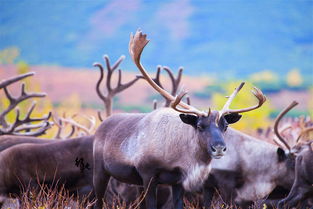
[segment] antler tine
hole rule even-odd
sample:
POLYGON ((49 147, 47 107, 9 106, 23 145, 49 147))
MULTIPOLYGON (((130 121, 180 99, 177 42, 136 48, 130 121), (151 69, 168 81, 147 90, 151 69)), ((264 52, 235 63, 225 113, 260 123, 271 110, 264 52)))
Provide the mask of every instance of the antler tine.
POLYGON ((230 111, 229 107, 235 97, 241 89, 244 86, 245 82, 243 82, 236 88, 235 89, 231 95, 231 96, 228 97, 228 99, 220 112, 219 116, 220 115, 221 118, 224 114, 230 113, 231 109, 230 111))
MULTIPOLYGON (((151 79, 159 86, 163 89, 165 88, 162 86, 160 78, 162 66, 160 65, 158 65, 157 68, 156 74, 154 78, 151 79)), ((144 79, 146 78, 142 75, 137 75, 137 77, 144 79)))
POLYGON ((258 100, 258 104, 254 106, 246 108, 238 109, 232 110, 234 109, 229 109, 229 107, 233 99, 237 94, 243 86, 246 83, 242 82, 234 91, 226 103, 223 108, 220 112, 220 117, 225 114, 234 113, 241 113, 250 111, 258 108, 261 107, 266 100, 266 98, 260 89, 254 87, 254 91, 251 91, 258 100))
POLYGON ((112 84, 111 80, 113 72, 117 69, 120 64, 125 58, 126 57, 122 55, 115 63, 111 68, 109 57, 106 54, 104 57, 106 64, 108 73, 107 76, 106 84, 108 92, 108 94, 113 91, 112 88, 111 84, 112 84))
POLYGON ((293 101, 290 105, 283 110, 277 117, 274 124, 274 132, 275 134, 278 138, 290 152, 291 149, 289 145, 285 140, 280 134, 278 130, 278 127, 279 123, 285 114, 291 110, 291 109, 297 105, 299 104, 295 101, 293 101))
MULTIPOLYGON (((143 76, 150 85, 163 96, 168 99, 172 101, 176 101, 176 98, 156 84, 151 78, 148 74, 145 69, 142 65, 140 61, 141 55, 144 48, 148 43, 150 41, 146 39, 147 34, 141 34, 143 33, 139 30, 138 29, 135 35, 131 34, 130 37, 129 48, 129 52, 131 56, 133 61, 140 71, 143 76)), ((205 116, 208 114, 207 113, 200 111, 189 105, 181 101, 176 105, 178 105, 186 109, 184 112, 187 111, 191 113, 191 114, 195 114, 199 116, 205 116)))
POLYGON ((58 130, 56 134, 53 138, 59 139, 63 138, 61 136, 62 129, 64 128, 64 125, 60 119, 55 112, 52 116, 52 121, 53 119, 54 123, 58 128, 58 130))
MULTIPOLYGON (((45 134, 46 130, 47 130, 51 127, 51 123, 47 121, 43 122, 45 123, 39 124, 41 125, 37 127, 33 126, 36 128, 40 128, 36 131, 32 132, 28 132, 24 133, 14 132, 14 135, 23 136, 35 136, 35 137, 45 134)), ((27 129, 26 127, 25 129, 27 129)))
POLYGON ((76 127, 77 129, 82 131, 86 133, 88 136, 89 132, 88 128, 87 128, 84 126, 80 124, 74 120, 70 118, 61 118, 61 120, 65 123, 71 124, 71 125, 76 127))
POLYGON ((282 144, 282 142, 277 140, 276 138, 273 138, 274 143, 278 146, 283 149, 285 148, 284 144, 282 144))
POLYGON ((169 67, 165 66, 163 66, 163 68, 168 74, 171 80, 172 86, 172 90, 171 94, 174 95, 176 95, 180 82, 182 77, 183 69, 184 68, 180 67, 176 78, 175 78, 173 73, 171 69, 169 67))
POLYGON ((140 77, 136 77, 132 80, 124 84, 121 83, 121 78, 122 74, 120 69, 118 72, 119 72, 119 78, 117 87, 114 90, 113 88, 114 95, 121 92, 122 91, 128 88, 132 85, 138 80, 140 79, 140 77))
POLYGON ((65 136, 64 139, 67 139, 73 136, 76 130, 75 126, 73 125, 71 125, 71 130, 68 134, 68 135, 65 136))
POLYGON ((120 69, 118 71, 118 78, 117 85, 114 89, 112 86, 112 76, 113 72, 117 69, 120 64, 125 58, 123 55, 115 62, 113 66, 111 66, 109 58, 106 54, 104 58, 106 65, 107 72, 106 85, 107 92, 105 96, 105 94, 101 92, 100 87, 104 77, 104 70, 103 66, 99 63, 94 63, 93 65, 94 67, 98 67, 100 71, 100 76, 96 84, 96 91, 98 95, 103 102, 105 106, 106 111, 106 115, 107 117, 111 115, 112 113, 112 98, 117 94, 134 84, 141 77, 136 77, 132 80, 127 83, 123 84, 122 85, 121 79, 122 81, 122 73, 120 69))
POLYGON ((45 131, 49 128, 50 128, 53 123, 51 123, 48 121, 51 116, 51 112, 47 115, 41 118, 30 118, 30 111, 31 113, 35 106, 36 105, 32 105, 25 117, 23 120, 19 119, 20 113, 19 109, 17 107, 16 110, 16 118, 13 124, 6 130, 0 130, 3 134, 9 134, 25 136, 39 136, 45 133, 45 131), (43 121, 42 123, 38 124, 28 124, 26 123, 37 122, 39 121, 43 121), (25 133, 20 133, 21 131, 25 131, 26 130, 30 131, 25 133), (36 131, 31 132, 32 129, 39 129, 36 131))
POLYGON ((304 128, 306 129, 302 130, 297 139, 296 142, 297 144, 300 140, 300 139, 308 133, 312 131, 313 131, 313 125, 312 127, 304 128))
MULTIPOLYGON (((184 90, 180 92, 179 95, 176 96, 175 100, 171 103, 171 107, 175 110, 179 112, 185 113, 188 114, 195 114, 195 111, 199 111, 197 110, 189 108, 191 109, 183 109, 178 107, 178 106, 181 102, 182 98, 187 94, 187 91, 184 91, 184 90)), ((207 115, 209 115, 208 113, 207 115)))
POLYGON ((50 111, 47 115, 46 115, 42 117, 38 118, 31 118, 30 116, 32 112, 35 107, 36 103, 34 102, 27 112, 24 119, 22 120, 21 121, 21 122, 26 123, 32 122, 36 122, 45 120, 45 121, 50 119, 50 118, 52 114, 50 111))
MULTIPOLYGON (((6 85, 3 87, 4 89, 5 94, 8 99, 10 104, 9 105, 0 115, 0 124, 4 126, 5 127, 9 126, 8 125, 5 120, 5 116, 11 111, 20 103, 25 100, 31 98, 37 98, 44 97, 47 95, 44 93, 29 93, 25 92, 24 85, 22 85, 22 89, 21 90, 22 92, 20 96, 16 98, 13 97, 8 90, 6 85)), ((8 83, 10 83, 9 81, 8 83)))
POLYGON ((89 129, 90 131, 89 130, 90 134, 94 131, 94 130, 96 126, 96 118, 92 116, 88 117, 91 118, 89 120, 91 124, 90 125, 89 129))
POLYGON ((187 94, 186 98, 188 106, 189 105, 191 105, 191 100, 189 96, 187 94))
POLYGON ((25 116, 25 119, 30 119, 30 115, 31 115, 36 105, 36 101, 33 101, 31 106, 27 112, 25 116))
MULTIPOLYGON (((33 124, 27 125, 24 124, 20 126, 15 129, 14 128, 14 133, 18 133, 22 131, 27 131, 31 129, 35 129, 45 127, 47 125, 47 121, 45 121, 45 122, 37 124, 33 124)), ((49 122, 48 123, 51 125, 49 122)))
POLYGON ((113 66, 111 66, 109 57, 108 55, 104 55, 104 59, 106 63, 107 69, 112 72, 117 69, 120 64, 125 58, 125 57, 124 55, 120 56, 118 60, 115 62, 113 66))
MULTIPOLYGON (((57 134, 52 138, 59 139, 67 139, 73 136, 76 130, 76 127, 73 125, 71 125, 71 129, 70 131, 67 135, 63 136, 62 135, 62 131, 63 131, 65 127, 65 123, 63 122, 63 118, 57 116, 56 112, 52 117, 54 122, 56 123, 54 124, 58 127, 58 131, 57 134)), ((63 113, 63 117, 65 118, 66 117, 65 113, 63 113)))
MULTIPOLYGON (((1 125, 4 127, 2 129, 0 126, 0 135, 8 134, 13 133, 14 129, 17 125, 15 125, 19 122, 19 118, 20 112, 18 107, 14 110, 16 110, 16 114, 14 123, 9 126, 10 125, 3 126, 5 125, 1 125)), ((6 122, 5 124, 7 124, 6 122)))
POLYGON ((100 75, 98 80, 96 84, 96 91, 101 100, 106 101, 107 99, 101 91, 100 88, 100 86, 104 77, 104 70, 101 64, 99 63, 94 63, 93 65, 94 67, 98 67, 100 70, 100 75))
POLYGON ((36 73, 33 72, 28 72, 30 73, 27 73, 17 76, 4 80, 3 79, 0 83, 0 89, 1 89, 11 84, 23 79, 27 77, 32 76, 36 73))
POLYGON ((98 119, 99 119, 101 123, 103 121, 102 114, 101 116, 101 111, 99 109, 97 112, 98 119))
MULTIPOLYGON (((90 122, 89 128, 86 129, 88 129, 88 133, 91 134, 92 134, 93 131, 96 125, 96 118, 92 116, 82 115, 81 116, 90 122)), ((77 115, 78 114, 74 115, 77 116, 77 115)), ((74 119, 74 116, 73 117, 74 119)))
MULTIPOLYGON (((173 73, 171 69, 169 67, 165 66, 163 66, 163 68, 168 74, 170 78, 172 84, 172 88, 171 95, 176 95, 177 93, 178 88, 181 80, 183 69, 184 68, 180 67, 178 73, 177 78, 175 78, 173 73)), ((169 107, 170 105, 171 100, 170 102, 170 100, 166 99, 165 107, 169 107)), ((189 105, 188 102, 187 104, 189 105)))
POLYGON ((157 70, 155 78, 152 79, 156 84, 162 88, 164 88, 161 83, 160 77, 162 66, 158 65, 157 68, 157 70))

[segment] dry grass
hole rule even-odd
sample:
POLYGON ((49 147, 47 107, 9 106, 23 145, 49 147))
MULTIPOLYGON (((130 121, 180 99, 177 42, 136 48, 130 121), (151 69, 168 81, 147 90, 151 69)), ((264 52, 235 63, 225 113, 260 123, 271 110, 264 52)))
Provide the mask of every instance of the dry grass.
MULTIPOLYGON (((41 185, 39 189, 32 189, 28 188, 20 197, 6 201, 2 208, 7 209, 16 209, 20 208, 25 209, 82 209, 89 208, 91 209, 95 201, 91 200, 87 197, 76 198, 72 195, 70 195, 68 191, 62 187, 58 188, 55 187, 51 188, 41 185)), ((144 194, 143 194, 138 197, 136 201, 128 205, 123 201, 120 197, 116 196, 109 202, 104 202, 104 209, 139 209, 140 202, 143 202, 144 194)), ((238 209, 240 208, 233 205, 227 205, 218 194, 214 196, 211 209, 238 209)), ((186 199, 184 199, 184 209, 198 209, 202 208, 199 205, 201 204, 199 200, 195 200, 189 201, 186 199)), ((262 208, 266 209, 269 207, 261 206, 254 206, 250 209, 257 209, 262 208)), ((168 209, 168 207, 164 207, 164 209, 168 209)))
POLYGON ((35 189, 29 187, 22 193, 20 197, 12 197, 5 202, 2 208, 8 209, 8 208, 12 209, 16 209, 20 208, 25 209, 73 209, 80 209, 91 208, 94 202, 89 200, 88 196, 80 197, 74 197, 74 195, 70 195, 68 191, 63 187, 59 188, 55 187, 49 187, 45 185, 40 185, 40 188, 35 189))

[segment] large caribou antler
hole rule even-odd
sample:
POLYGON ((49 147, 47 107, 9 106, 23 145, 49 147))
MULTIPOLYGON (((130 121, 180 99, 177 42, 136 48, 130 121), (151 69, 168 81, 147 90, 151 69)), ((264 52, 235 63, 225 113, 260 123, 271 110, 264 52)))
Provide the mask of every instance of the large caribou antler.
POLYGON ((23 83, 21 87, 21 95, 18 97, 13 97, 9 91, 7 87, 11 84, 21 80, 30 76, 32 76, 36 73, 31 72, 29 73, 23 74, 0 82, 0 89, 4 88, 3 89, 6 96, 9 101, 9 106, 0 113, 0 135, 8 134, 12 135, 35 136, 39 136, 45 133, 45 131, 52 125, 48 121, 51 115, 50 111, 48 115, 40 118, 31 118, 31 115, 35 107, 36 103, 34 101, 33 103, 27 112, 24 119, 20 119, 20 112, 18 108, 18 104, 28 99, 33 98, 39 98, 47 96, 45 93, 27 93, 25 89, 25 84, 23 83), (15 121, 11 124, 5 120, 5 116, 14 109, 16 109, 16 116, 15 121), (31 124, 34 122, 43 122, 38 124, 31 124), (36 130, 32 132, 29 130, 35 130, 36 130))
MULTIPOLYGON (((144 77, 150 85, 164 97, 171 101, 171 107, 177 111, 184 113, 193 114, 200 116, 208 116, 210 111, 207 112, 201 111, 192 106, 185 103, 180 100, 188 93, 186 91, 182 91, 179 95, 175 97, 166 91, 156 83, 153 80, 148 74, 140 62, 141 54, 145 46, 148 44, 149 40, 146 39, 146 34, 142 34, 141 30, 137 30, 136 35, 130 34, 129 51, 132 59, 144 77)), ((229 98, 225 105, 220 113, 220 116, 231 113, 238 113, 250 111, 260 107, 266 100, 265 96, 262 93, 259 89, 255 88, 255 92, 253 92, 259 101, 258 105, 251 107, 242 109, 234 110, 228 109, 232 101, 244 84, 245 83, 241 83, 240 85, 229 98)))
MULTIPOLYGON (((178 88, 180 84, 182 76, 183 70, 183 68, 181 67, 179 68, 177 76, 175 77, 173 72, 169 67, 165 66, 159 66, 161 65, 157 66, 157 69, 155 77, 151 79, 159 86, 164 89, 164 88, 161 82, 160 77, 161 73, 161 69, 165 70, 167 73, 170 79, 172 88, 171 89, 171 95, 173 96, 177 95, 178 88)), ((165 107, 170 107, 172 101, 166 97, 165 97, 162 95, 165 100, 164 108, 165 107)), ((154 109, 156 109, 156 102, 154 102, 154 109)), ((190 105, 191 104, 187 102, 187 104, 188 104, 190 105)), ((145 77, 141 76, 139 76, 143 78, 145 77)))
MULTIPOLYGON (((142 65, 140 61, 142 51, 149 41, 149 40, 146 39, 146 34, 142 34, 142 33, 139 29, 134 36, 132 34, 130 35, 129 50, 132 59, 148 83, 157 91, 164 97, 173 102, 171 106, 175 109, 176 104, 184 108, 184 111, 183 109, 179 109, 180 112, 194 114, 200 116, 207 116, 207 113, 199 110, 194 107, 187 104, 181 101, 182 97, 175 97, 173 96, 158 85, 156 84, 148 74, 142 65)), ((186 94, 185 92, 184 95, 186 94)))
POLYGON ((255 87, 254 86, 254 91, 251 91, 253 94, 258 100, 258 104, 254 106, 246 108, 239 109, 233 110, 235 109, 230 109, 229 107, 231 103, 235 97, 244 85, 246 83, 242 82, 233 92, 231 95, 232 96, 229 96, 227 101, 220 112, 220 117, 222 117, 224 115, 234 113, 241 113, 250 111, 258 108, 261 107, 266 100, 266 98, 263 94, 261 90, 255 87))
MULTIPOLYGON (((100 85, 104 77, 104 70, 103 66, 99 63, 94 63, 93 66, 98 67, 100 70, 100 76, 98 81, 96 85, 96 90, 98 95, 103 102, 105 106, 106 111, 106 115, 107 117, 111 115, 112 113, 112 99, 115 95, 128 88, 136 82, 136 81, 141 78, 138 76, 132 80, 124 84, 121 83, 122 77, 122 73, 120 69, 118 71, 118 82, 116 87, 114 89, 112 86, 112 75, 114 71, 118 68, 120 64, 125 58, 125 56, 121 56, 114 64, 115 65, 111 66, 109 58, 106 54, 104 58, 104 59, 106 63, 107 74, 106 81, 106 89, 107 91, 106 96, 100 89, 100 85)), ((99 113, 98 112, 99 119, 102 120, 101 114, 99 113)))
MULTIPOLYGON (((278 129, 279 122, 280 122, 284 115, 288 112, 294 107, 299 104, 297 103, 299 102, 293 101, 290 105, 283 110, 277 117, 274 124, 274 130, 275 134, 277 137, 289 151, 291 150, 290 146, 286 141, 281 135, 278 129)), ((279 142, 275 141, 275 139, 274 138, 274 142, 279 145, 279 142)))
POLYGON ((278 130, 279 123, 280 123, 282 119, 286 114, 288 112, 299 103, 295 102, 297 101, 294 101, 280 113, 275 120, 274 129, 275 134, 279 140, 279 141, 275 138, 273 139, 275 143, 279 146, 284 149, 284 147, 287 148, 290 153, 295 153, 299 152, 299 151, 304 144, 308 144, 313 143, 313 142, 308 139, 306 140, 309 142, 300 142, 300 139, 310 132, 313 131, 313 127, 309 120, 307 124, 304 120, 304 118, 300 118, 299 120, 295 121, 293 120, 291 126, 290 124, 278 130), (288 143, 286 138, 280 134, 287 130, 290 130, 292 134, 291 135, 291 140, 292 144, 288 144, 291 142, 288 143), (295 133, 296 127, 300 127, 300 133, 298 134, 295 133))

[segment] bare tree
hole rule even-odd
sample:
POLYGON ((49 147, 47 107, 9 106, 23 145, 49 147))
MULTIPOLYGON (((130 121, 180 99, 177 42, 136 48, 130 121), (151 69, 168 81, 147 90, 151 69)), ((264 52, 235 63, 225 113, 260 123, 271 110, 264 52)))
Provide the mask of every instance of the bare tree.
POLYGON ((51 111, 47 115, 40 118, 31 118, 31 115, 35 107, 36 103, 34 102, 26 113, 25 118, 21 119, 20 116, 20 111, 18 105, 22 102, 28 99, 35 98, 41 98, 47 95, 44 93, 30 93, 26 92, 24 82, 21 87, 21 95, 17 97, 12 96, 8 89, 8 86, 14 83, 23 79, 34 75, 35 73, 31 72, 17 76, 4 80, 0 82, 0 89, 3 89, 6 97, 9 101, 9 106, 0 112, 0 135, 8 134, 13 135, 35 136, 39 136, 45 133, 45 132, 51 125, 49 121, 48 121, 51 115, 51 111), (14 109, 16 110, 16 116, 15 121, 11 124, 6 120, 6 116, 14 109), (32 124, 35 122, 40 122, 42 123, 32 124), (29 131, 33 129, 35 131, 29 131))

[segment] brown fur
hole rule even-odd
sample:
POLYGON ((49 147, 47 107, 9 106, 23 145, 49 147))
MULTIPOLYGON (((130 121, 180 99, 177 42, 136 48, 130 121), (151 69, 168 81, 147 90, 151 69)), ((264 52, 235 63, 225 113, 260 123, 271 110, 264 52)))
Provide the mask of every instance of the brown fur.
POLYGON ((53 142, 53 140, 49 139, 40 139, 35 137, 23 136, 4 135, 3 135, 1 136, 0 137, 0 152, 12 146, 20 144, 28 143, 32 143, 39 144, 53 142))
MULTIPOLYGON (((62 141, 50 140, 45 140, 25 137, 7 137, 6 146, 8 146, 8 139, 11 138, 11 146, 14 143, 22 142, 23 138, 30 143, 24 143, 9 147, 0 153, 0 195, 7 195, 10 193, 20 194, 21 190, 21 186, 25 188, 29 185, 32 186, 37 186, 38 180, 41 183, 58 183, 59 186, 63 184, 70 192, 75 193, 82 187, 91 185, 92 173, 92 145, 94 136, 88 136, 62 141), (83 158, 85 163, 89 163, 90 170, 86 169, 81 171, 79 166, 74 165, 76 158, 83 158)), ((5 140, 1 137, 0 141, 4 142, 5 140)))
POLYGON ((310 142, 309 144, 303 145, 301 146, 305 146, 301 149, 301 152, 297 155, 295 167, 295 179, 293 185, 289 194, 286 198, 279 202, 279 208, 282 208, 286 206, 293 207, 297 205, 299 203, 308 198, 313 199, 313 152, 310 142))

